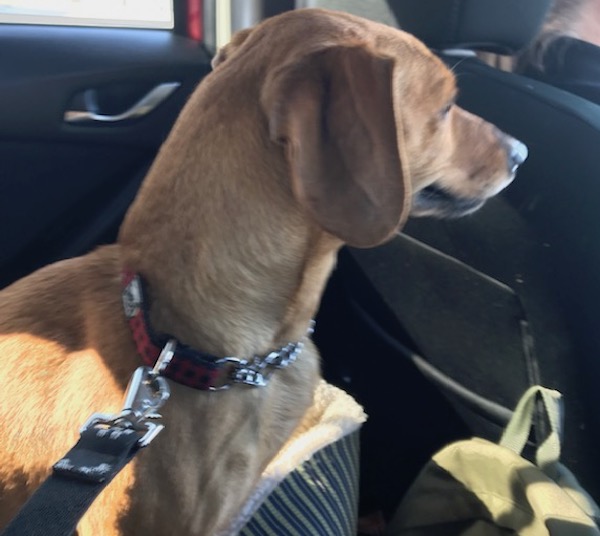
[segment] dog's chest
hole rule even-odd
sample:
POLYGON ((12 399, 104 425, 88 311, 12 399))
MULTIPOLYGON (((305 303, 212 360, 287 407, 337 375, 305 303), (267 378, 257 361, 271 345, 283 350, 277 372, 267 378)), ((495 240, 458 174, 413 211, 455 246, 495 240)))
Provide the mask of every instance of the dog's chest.
MULTIPOLYGON (((130 489, 131 508, 123 522, 124 527, 135 523, 135 533, 156 535, 170 533, 209 535, 234 516, 251 492, 262 471, 289 437, 311 402, 312 387, 306 386, 302 390, 298 384, 284 390, 282 378, 274 377, 267 388, 238 386, 225 392, 201 392, 172 383, 172 395, 162 414, 166 428, 145 452, 141 453, 135 467, 135 485, 130 489)), ((289 375, 288 371, 281 371, 283 376, 289 375)))

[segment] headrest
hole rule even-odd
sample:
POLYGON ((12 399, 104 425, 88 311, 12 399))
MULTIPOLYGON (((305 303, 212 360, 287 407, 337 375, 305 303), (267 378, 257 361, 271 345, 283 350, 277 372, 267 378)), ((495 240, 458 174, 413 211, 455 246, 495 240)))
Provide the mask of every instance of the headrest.
POLYGON ((394 13, 401 28, 421 39, 429 46, 437 50, 463 48, 506 54, 513 54, 530 42, 539 30, 546 14, 554 0, 388 0, 389 6, 394 13))

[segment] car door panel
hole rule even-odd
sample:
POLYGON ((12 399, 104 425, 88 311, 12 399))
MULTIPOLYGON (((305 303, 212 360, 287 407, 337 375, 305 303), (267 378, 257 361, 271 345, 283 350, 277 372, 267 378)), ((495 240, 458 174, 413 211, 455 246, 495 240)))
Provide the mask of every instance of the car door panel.
POLYGON ((0 287, 51 261, 83 253, 97 244, 113 240, 120 221, 148 167, 190 93, 210 68, 208 54, 199 44, 168 31, 12 25, 0 27, 0 50, 11 52, 0 54, 0 217, 0 287), (172 93, 144 116, 110 123, 95 121, 71 123, 65 121, 66 111, 91 109, 101 115, 117 115, 129 109, 161 83, 178 83, 172 93))

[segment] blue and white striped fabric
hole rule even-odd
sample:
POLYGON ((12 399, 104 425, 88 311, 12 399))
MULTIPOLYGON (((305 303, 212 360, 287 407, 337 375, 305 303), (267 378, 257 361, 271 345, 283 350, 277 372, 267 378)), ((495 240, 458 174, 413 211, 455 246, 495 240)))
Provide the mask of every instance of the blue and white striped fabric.
POLYGON ((271 494, 240 533, 244 536, 355 536, 356 530, 358 491, 358 466, 359 432, 356 431, 319 451, 289 475, 282 482, 271 494))
POLYGON ((363 409, 350 395, 322 380, 315 390, 313 403, 291 438, 264 470, 260 480, 236 517, 219 536, 354 536, 356 532, 358 491, 359 428, 366 419, 363 409))

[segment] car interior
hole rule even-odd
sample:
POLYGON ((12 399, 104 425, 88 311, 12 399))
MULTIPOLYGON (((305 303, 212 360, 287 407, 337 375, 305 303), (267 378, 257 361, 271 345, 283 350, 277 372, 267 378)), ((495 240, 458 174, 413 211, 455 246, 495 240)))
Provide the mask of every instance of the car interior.
MULTIPOLYGON (((597 181, 600 110, 595 104, 542 83, 489 66, 475 55, 476 51, 511 55, 527 44, 537 30, 551 2, 396 0, 379 10, 388 20, 390 11, 401 28, 417 36, 437 52, 456 74, 460 90, 458 104, 525 142, 530 154, 513 184, 474 215, 456 220, 411 219, 398 238, 374 250, 344 250, 318 317, 319 330, 327 331, 321 342, 326 372, 333 374, 338 384, 350 378, 349 387, 371 416, 363 430, 362 497, 366 504, 382 506, 387 513, 431 454, 453 438, 474 435, 496 440, 519 398, 529 385, 540 383, 559 390, 565 395, 566 414, 563 459, 593 496, 600 492, 596 452, 598 443, 598 366, 599 344, 596 312, 600 289, 598 278, 598 247, 593 237, 598 219, 595 203, 600 188, 597 181)), ((541 418, 536 429, 543 440, 544 426, 541 418)))
MULTIPOLYGON (((521 395, 531 385, 540 384, 560 390, 566 399, 563 461, 596 500, 600 500, 600 463, 597 454, 600 437, 600 310, 599 180, 600 106, 537 81, 491 66, 476 55, 481 52, 512 56, 525 46, 539 29, 552 0, 377 0, 361 2, 303 0, 285 8, 318 7, 341 9, 397 26, 423 40, 453 69, 460 88, 458 104, 527 144, 530 154, 513 184, 476 214, 457 220, 412 219, 399 236, 372 250, 344 249, 324 295, 314 338, 321 352, 325 379, 351 393, 370 415, 361 432, 360 513, 380 510, 389 516, 418 472, 434 452, 453 440, 477 436, 496 440, 521 395)), ((191 91, 210 70, 211 48, 174 31, 7 25, 0 32, 0 49, 14 52, 0 57, 0 206, 0 288, 50 262, 82 254, 115 239, 119 225, 161 143, 191 91), (167 83, 179 84, 150 114, 121 121, 66 121, 66 112, 93 112, 107 117, 122 114, 156 86, 167 83)), ((545 424, 540 414, 532 442, 543 440, 545 424)), ((266 2, 264 16, 278 12, 274 2, 266 2)))

